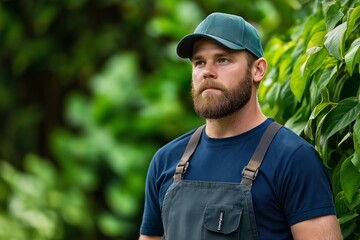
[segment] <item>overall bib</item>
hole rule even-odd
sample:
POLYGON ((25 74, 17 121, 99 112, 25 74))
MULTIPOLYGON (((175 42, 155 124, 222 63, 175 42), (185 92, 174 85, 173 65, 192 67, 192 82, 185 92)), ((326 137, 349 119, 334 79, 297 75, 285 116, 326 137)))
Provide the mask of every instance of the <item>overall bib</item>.
POLYGON ((174 177, 174 181, 167 191, 164 200, 162 211, 162 218, 164 230, 164 234, 163 239, 168 240, 220 240, 224 239, 231 240, 255 240, 259 239, 257 231, 251 193, 252 184, 256 177, 260 165, 273 138, 281 126, 277 122, 272 122, 268 127, 262 137, 252 157, 247 166, 243 170, 241 183, 233 183, 211 182, 182 180, 189 164, 189 159, 195 150, 202 133, 204 126, 197 129, 192 136, 178 165, 174 177))

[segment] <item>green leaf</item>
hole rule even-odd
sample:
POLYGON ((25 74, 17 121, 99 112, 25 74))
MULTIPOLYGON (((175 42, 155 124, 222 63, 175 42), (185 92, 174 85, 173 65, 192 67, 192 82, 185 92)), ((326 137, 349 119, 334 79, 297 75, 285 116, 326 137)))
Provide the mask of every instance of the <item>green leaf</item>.
POLYGON ((330 102, 329 90, 325 87, 324 86, 321 90, 321 100, 322 104, 324 102, 330 102))
POLYGON ((290 57, 285 57, 281 62, 279 68, 279 78, 278 80, 280 84, 284 84, 289 77, 289 71, 294 63, 293 64, 293 59, 290 57))
POLYGON ((296 43, 292 43, 289 45, 288 43, 284 43, 281 39, 277 38, 273 38, 267 45, 266 52, 266 58, 269 59, 269 64, 272 65, 277 65, 280 61, 280 60, 284 55, 285 54, 286 56, 286 52, 292 49, 295 46, 292 46, 296 43))
POLYGON ((355 151, 353 158, 351 160, 352 163, 357 170, 358 170, 358 171, 360 175, 360 157, 355 151))
POLYGON ((334 2, 328 9, 325 15, 326 15, 325 20, 326 18, 326 27, 329 32, 331 30, 334 29, 334 28, 344 15, 340 10, 340 5, 338 2, 334 2))
POLYGON ((342 224, 346 223, 357 217, 358 215, 356 211, 353 211, 339 218, 339 223, 342 224))
POLYGON ((339 142, 337 145, 339 148, 341 144, 342 144, 352 137, 352 133, 350 132, 348 132, 339 142))
POLYGON ((310 116, 310 119, 315 119, 318 115, 321 112, 328 106, 332 104, 329 102, 323 102, 325 103, 321 103, 316 106, 310 116))
POLYGON ((308 42, 310 37, 311 37, 312 32, 314 27, 318 22, 323 20, 323 19, 320 15, 316 14, 317 15, 313 15, 308 18, 305 23, 301 37, 304 41, 304 42, 308 42))
MULTIPOLYGON (((319 89, 322 89, 322 91, 321 93, 323 98, 325 97, 323 91, 325 88, 327 93, 326 95, 327 97, 326 99, 329 99, 329 91, 327 90, 327 86, 333 77, 336 77, 337 73, 337 68, 335 67, 331 68, 328 68, 324 69, 321 75, 318 79, 314 79, 319 87, 319 89)), ((330 100, 326 100, 328 101, 330 100)))
POLYGON ((340 61, 342 61, 342 57, 344 41, 343 39, 345 32, 347 28, 347 22, 344 22, 329 32, 325 35, 325 42, 324 44, 329 53, 340 61))
POLYGON ((332 103, 326 102, 325 102, 317 105, 312 112, 310 116, 306 126, 305 127, 304 132, 312 141, 314 138, 312 128, 312 123, 315 118, 327 107, 332 103))
POLYGON ((340 180, 340 168, 342 166, 336 167, 336 169, 339 168, 336 174, 332 174, 332 178, 331 180, 333 183, 333 190, 335 194, 337 192, 336 196, 334 198, 335 207, 337 216, 339 218, 347 214, 349 209, 351 210, 353 209, 348 208, 348 205, 349 203, 346 198, 344 192, 341 188, 341 184, 337 189, 334 189, 334 185, 339 185, 340 183, 339 178, 340 180))
POLYGON ((266 95, 266 103, 267 103, 272 107, 274 107, 276 103, 278 98, 279 98, 280 88, 280 84, 277 82, 275 82, 270 88, 269 90, 268 88, 268 93, 266 95))
POLYGON ((310 76, 321 67, 324 61, 324 60, 328 55, 327 51, 322 47, 314 47, 307 50, 307 52, 308 56, 306 62, 303 64, 302 69, 304 68, 304 72, 303 75, 306 79, 309 75, 310 76))
POLYGON ((321 19, 323 20, 319 20, 312 28, 311 32, 310 39, 307 43, 307 49, 314 47, 316 47, 323 46, 324 42, 324 37, 327 32, 326 29, 325 24, 325 20, 321 19))
MULTIPOLYGON (((349 75, 347 74, 343 74, 342 71, 338 71, 337 77, 332 79, 331 80, 334 85, 332 87, 333 90, 331 98, 335 100, 333 101, 340 101, 340 100, 345 98, 347 96, 343 96, 341 95, 343 91, 345 83, 349 80, 349 75)), ((345 67, 343 63, 340 63, 338 69, 341 69, 345 67)))
POLYGON ((360 38, 358 38, 352 43, 349 50, 346 54, 345 57, 345 61, 347 70, 351 76, 352 76, 355 66, 358 63, 360 63, 360 38))
MULTIPOLYGON (((343 239, 349 239, 348 237, 355 231, 357 225, 356 223, 356 219, 354 219, 354 218, 358 217, 358 214, 354 211, 349 215, 354 214, 353 220, 352 218, 347 223, 342 225, 341 231, 343 239)), ((355 238, 350 238, 350 239, 354 239, 355 238)), ((341 222, 343 222, 342 220, 341 222)))
POLYGON ((324 38, 326 34, 326 31, 317 31, 319 32, 314 32, 314 33, 311 38, 307 46, 308 49, 314 47, 318 47, 323 45, 324 43, 324 38))
POLYGON ((356 153, 360 156, 360 116, 359 114, 355 122, 353 129, 354 133, 353 132, 354 136, 354 149, 356 153))
POLYGON ((301 101, 307 83, 307 79, 302 76, 301 72, 301 68, 305 61, 306 61, 307 56, 305 53, 303 56, 298 59, 294 66, 290 81, 290 88, 293 93, 299 102, 301 101))
POLYGON ((348 209, 352 210, 359 206, 360 206, 360 190, 359 188, 356 192, 352 202, 345 201, 345 203, 348 209))
POLYGON ((360 105, 356 97, 350 97, 339 102, 326 116, 323 123, 322 127, 322 131, 320 143, 323 145, 327 139, 328 139, 337 132, 342 129, 348 126, 352 122, 356 119, 360 111, 360 105))
POLYGON ((354 156, 357 156, 352 159, 352 162, 359 172, 360 172, 360 135, 360 115, 359 115, 354 125, 353 130, 353 140, 355 153, 354 156))
MULTIPOLYGON (((353 9, 348 20, 348 27, 346 31, 346 35, 345 40, 348 39, 349 35, 352 33, 353 29, 353 28, 357 21, 360 17, 360 6, 358 6, 354 9, 353 9)), ((353 30, 357 30, 358 31, 358 28, 356 28, 353 30)))
POLYGON ((305 50, 306 50, 304 44, 304 40, 301 38, 294 40, 296 43, 296 44, 291 54, 291 58, 295 60, 296 59, 298 60, 303 55, 305 50))
POLYGON ((352 159, 355 155, 352 155, 346 159, 342 165, 340 171, 340 179, 341 185, 344 191, 344 193, 346 197, 349 202, 352 202, 353 197, 356 193, 357 192, 359 187, 360 187, 360 174, 359 172, 352 163, 352 159))

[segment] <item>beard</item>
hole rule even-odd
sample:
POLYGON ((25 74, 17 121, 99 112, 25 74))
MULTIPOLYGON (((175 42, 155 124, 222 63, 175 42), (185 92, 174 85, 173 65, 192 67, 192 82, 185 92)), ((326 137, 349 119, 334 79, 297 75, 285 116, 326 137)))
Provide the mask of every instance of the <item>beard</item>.
POLYGON ((233 89, 227 90, 221 83, 209 80, 205 81, 200 85, 198 89, 194 89, 193 83, 192 85, 191 94, 192 95, 195 112, 201 117, 207 119, 219 119, 230 115, 243 108, 249 101, 251 97, 252 93, 252 83, 251 74, 249 70, 248 70, 245 76, 240 80, 238 85, 233 89), (217 89, 223 93, 221 95, 213 94, 203 95, 202 92, 209 87, 217 89))

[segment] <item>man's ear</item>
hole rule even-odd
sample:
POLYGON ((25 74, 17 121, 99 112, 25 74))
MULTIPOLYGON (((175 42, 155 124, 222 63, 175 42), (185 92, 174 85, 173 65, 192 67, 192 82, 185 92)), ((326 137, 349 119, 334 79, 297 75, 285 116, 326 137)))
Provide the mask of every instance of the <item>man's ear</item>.
POLYGON ((259 83, 264 77, 267 71, 267 63, 265 59, 263 58, 258 58, 253 64, 253 78, 254 82, 259 83))

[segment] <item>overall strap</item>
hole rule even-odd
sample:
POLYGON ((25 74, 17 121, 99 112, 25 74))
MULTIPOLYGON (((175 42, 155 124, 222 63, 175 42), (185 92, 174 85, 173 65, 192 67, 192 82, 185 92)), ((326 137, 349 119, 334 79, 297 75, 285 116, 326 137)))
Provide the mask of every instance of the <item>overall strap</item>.
POLYGON ((272 140, 278 131, 278 130, 283 126, 275 122, 272 122, 267 128, 264 133, 252 157, 247 166, 243 169, 242 174, 242 178, 241 183, 248 187, 249 191, 250 190, 256 177, 261 164, 263 160, 268 148, 272 140))
POLYGON ((194 152, 200 139, 202 132, 205 126, 205 124, 197 129, 196 130, 192 135, 188 143, 184 153, 176 168, 175 174, 173 178, 174 183, 175 182, 181 180, 187 169, 189 162, 188 162, 191 156, 194 152))

